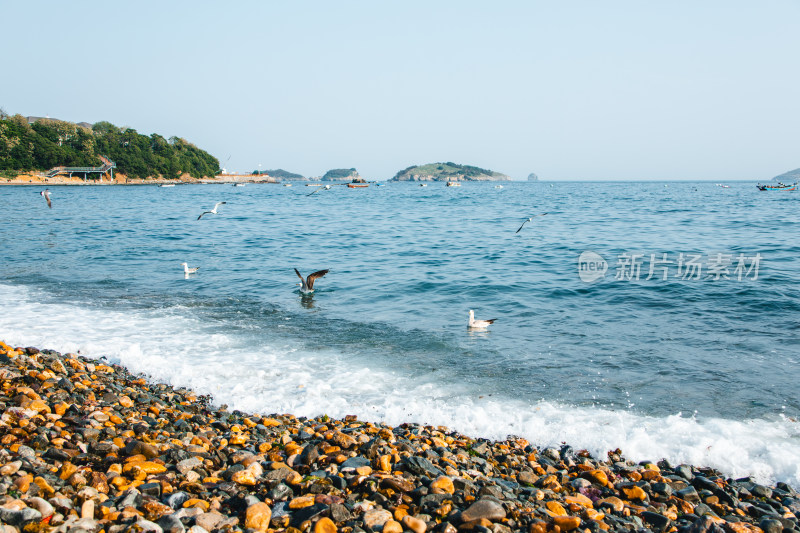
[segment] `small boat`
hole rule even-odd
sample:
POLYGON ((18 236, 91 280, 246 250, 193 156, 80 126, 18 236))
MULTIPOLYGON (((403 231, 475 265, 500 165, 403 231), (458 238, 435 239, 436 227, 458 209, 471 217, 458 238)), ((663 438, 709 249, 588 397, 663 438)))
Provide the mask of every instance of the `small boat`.
POLYGON ((718 183, 715 185, 722 188, 730 188, 730 186, 728 185, 726 185, 718 183))
POLYGON ((797 181, 793 184, 786 184, 779 182, 775 185, 767 185, 757 184, 758 190, 765 191, 797 191, 797 181))
POLYGON ((160 184, 159 187, 173 187, 176 185, 174 184, 160 184))
POLYGON ((452 181, 448 181, 446 184, 447 187, 459 187, 462 185, 458 182, 452 181))
POLYGON ((354 183, 348 183, 347 186, 349 188, 364 188, 369 186, 368 184, 354 183))
POLYGON ((291 187, 292 185, 293 184, 286 183, 282 185, 285 187, 291 187))
POLYGON ((504 188, 503 187, 502 185, 497 185, 493 188, 500 189, 504 188))
POLYGON ((419 185, 421 186, 419 187, 427 187, 427 184, 423 183, 419 185))
POLYGON ((243 187, 247 184, 241 183, 236 183, 232 185, 235 187, 243 187))

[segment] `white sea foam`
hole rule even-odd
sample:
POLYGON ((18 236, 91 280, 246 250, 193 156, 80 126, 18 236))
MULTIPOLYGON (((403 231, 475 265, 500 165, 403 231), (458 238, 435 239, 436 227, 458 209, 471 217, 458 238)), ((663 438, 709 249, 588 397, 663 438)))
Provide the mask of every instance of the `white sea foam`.
POLYGON ((347 355, 333 350, 309 352, 285 341, 271 345, 269 338, 256 341, 237 333, 219 333, 221 325, 193 317, 190 309, 120 310, 82 306, 69 303, 41 303, 42 297, 29 289, 0 284, 0 300, 5 304, 0 320, 0 339, 15 345, 35 346, 94 357, 106 356, 136 372, 146 373, 156 379, 214 396, 216 402, 242 411, 261 413, 291 413, 301 416, 356 414, 363 419, 390 423, 415 422, 446 426, 472 436, 501 439, 511 435, 524 437, 537 446, 557 446, 565 442, 577 449, 584 448, 600 458, 608 451, 619 447, 627 458, 637 461, 667 459, 674 464, 683 463, 716 468, 732 477, 753 476, 762 482, 784 481, 800 487, 800 422, 786 418, 745 420, 699 419, 678 414, 664 418, 645 416, 626 410, 581 408, 544 401, 531 404, 510 398, 482 396, 466 387, 429 380, 415 380, 385 368, 348 365, 347 355))

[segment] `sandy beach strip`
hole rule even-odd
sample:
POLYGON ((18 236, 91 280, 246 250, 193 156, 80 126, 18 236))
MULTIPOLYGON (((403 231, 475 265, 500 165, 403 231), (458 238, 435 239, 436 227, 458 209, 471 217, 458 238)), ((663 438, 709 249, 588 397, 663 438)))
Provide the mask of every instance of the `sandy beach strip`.
POLYGON ((570 447, 540 449, 517 437, 498 442, 470 438, 444 428, 410 424, 396 427, 361 421, 352 415, 338 421, 324 416, 310 419, 284 414, 243 413, 215 405, 212 398, 151 381, 110 362, 30 347, 12 347, 0 342, 0 530, 4 532, 77 531, 115 533, 126 531, 184 532, 269 531, 292 533, 396 533, 409 532, 544 533, 617 531, 703 533, 799 533, 800 499, 793 488, 781 482, 769 487, 747 479, 732 480, 711 469, 688 465, 671 465, 664 461, 631 463, 617 449, 600 459, 570 447))

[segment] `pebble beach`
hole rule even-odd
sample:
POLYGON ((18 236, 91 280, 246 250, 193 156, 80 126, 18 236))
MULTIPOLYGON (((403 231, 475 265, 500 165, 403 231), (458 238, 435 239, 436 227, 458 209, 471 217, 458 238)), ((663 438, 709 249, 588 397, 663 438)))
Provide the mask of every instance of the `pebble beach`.
POLYGON ((750 478, 732 479, 701 465, 672 465, 663 460, 633 462, 625 459, 623 450, 612 450, 603 458, 564 444, 559 448, 537 448, 523 439, 511 437, 502 441, 476 439, 439 427, 405 424, 396 427, 357 420, 356 416, 304 418, 291 415, 232 412, 212 398, 151 380, 103 360, 31 347, 12 347, 0 342, 0 519, 3 532, 179 532, 254 531, 333 533, 517 532, 541 533, 619 531, 702 533, 799 533, 800 497, 789 484, 761 485, 750 478))

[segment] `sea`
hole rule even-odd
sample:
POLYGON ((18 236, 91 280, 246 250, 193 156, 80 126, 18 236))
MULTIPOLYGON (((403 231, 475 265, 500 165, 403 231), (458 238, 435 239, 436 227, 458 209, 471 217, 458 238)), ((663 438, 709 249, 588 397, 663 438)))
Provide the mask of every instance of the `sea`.
POLYGON ((548 182, 473 183, 448 188, 442 183, 373 183, 367 188, 284 186, 278 184, 145 186, 51 186, 52 208, 48 208, 38 186, 0 187, 0 339, 11 344, 74 352, 120 364, 162 382, 213 396, 215 404, 250 413, 345 416, 394 425, 410 422, 443 427, 481 438, 522 437, 538 447, 573 446, 601 458, 618 447, 627 459, 713 467, 734 478, 750 476, 763 483, 783 481, 800 489, 800 193, 758 191, 752 181, 548 182), (327 268, 310 298, 300 295, 295 267, 304 275, 327 268), (497 319, 486 329, 467 328, 469 309, 480 319, 497 319), (182 262, 199 271, 185 277, 182 262), (198 216, 224 200, 217 213, 198 216))

